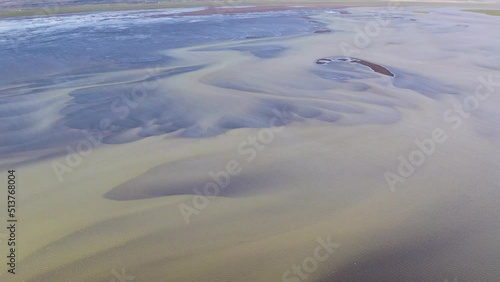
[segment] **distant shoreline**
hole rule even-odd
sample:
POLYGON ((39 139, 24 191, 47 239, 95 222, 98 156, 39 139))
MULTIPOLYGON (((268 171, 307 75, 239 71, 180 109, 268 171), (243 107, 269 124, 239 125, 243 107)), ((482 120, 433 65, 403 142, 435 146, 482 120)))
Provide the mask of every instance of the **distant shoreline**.
MULTIPOLYGON (((224 0, 222 1, 204 1, 182 2, 160 2, 153 4, 136 3, 122 4, 99 4, 77 5, 65 5, 59 6, 56 4, 49 4, 44 7, 12 8, 2 8, 0 11, 0 18, 33 17, 40 17, 56 15, 97 12, 116 11, 147 10, 151 10, 175 8, 184 8, 205 7, 209 10, 219 12, 224 7, 227 9, 240 9, 239 6, 254 6, 260 11, 280 9, 288 9, 303 8, 337 8, 363 6, 384 6, 392 2, 384 1, 363 1, 359 2, 339 1, 317 1, 313 2, 293 1, 238 1, 224 0)), ((445 2, 416 2, 405 1, 398 3, 403 6, 414 6, 427 5, 434 6, 438 5, 443 6, 457 5, 470 6, 477 6, 484 7, 492 4, 490 3, 467 3, 445 2)), ((248 12, 245 9, 240 12, 248 12)))
MULTIPOLYGON (((257 6, 261 7, 270 6, 277 6, 288 7, 297 5, 312 6, 319 6, 327 4, 339 6, 354 6, 357 4, 346 1, 341 1, 332 3, 331 1, 321 1, 308 3, 289 1, 270 1, 266 2, 262 1, 239 1, 223 0, 221 1, 203 1, 158 3, 152 4, 137 4, 133 3, 123 4, 99 4, 77 5, 65 5, 59 6, 50 4, 45 7, 11 8, 0 8, 0 18, 29 17, 36 17, 56 15, 95 12, 118 11, 143 10, 153 10, 179 8, 188 8, 205 7, 211 9, 220 7, 257 6)), ((380 2, 375 3, 361 2, 357 2, 358 5, 369 5, 378 6, 386 3, 380 2)))
POLYGON ((165 13, 156 15, 153 17, 167 17, 176 15, 181 16, 199 16, 203 15, 224 14, 246 13, 265 12, 275 11, 296 10, 301 9, 334 8, 342 8, 351 7, 351 5, 329 4, 319 4, 315 5, 294 6, 290 5, 268 5, 246 6, 235 6, 207 7, 204 9, 194 11, 190 11, 177 13, 165 13))

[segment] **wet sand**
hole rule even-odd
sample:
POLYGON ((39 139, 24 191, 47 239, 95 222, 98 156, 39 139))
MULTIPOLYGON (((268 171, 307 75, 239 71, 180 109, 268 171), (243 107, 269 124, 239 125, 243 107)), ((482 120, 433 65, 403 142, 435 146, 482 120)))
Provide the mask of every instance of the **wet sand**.
POLYGON ((316 34, 310 29, 289 35, 223 40, 161 50, 153 67, 141 67, 148 56, 127 63, 136 68, 97 71, 35 80, 2 85, 0 165, 4 170, 15 167, 19 173, 20 193, 19 274, 14 279, 2 270, 0 281, 111 281, 123 269, 137 281, 281 281, 284 272, 313 254, 318 237, 331 239, 341 245, 308 276, 309 281, 454 281, 497 281, 500 276, 499 224, 500 114, 499 86, 491 86, 493 94, 455 128, 442 115, 476 91, 480 76, 499 81, 498 18, 452 8, 418 7, 430 13, 414 13, 412 6, 396 13, 360 7, 347 9, 348 13, 320 13, 311 17, 333 32, 316 34), (429 137, 436 128, 442 128, 449 138, 392 193, 383 173, 398 170, 398 155, 407 156, 419 147, 414 142, 429 137), (236 161, 242 170, 186 224, 179 204, 192 205, 197 190, 214 181, 210 173, 226 170, 230 161, 236 161), (91 141, 81 132, 105 119, 119 130, 102 131, 102 141, 59 181, 53 163, 68 164, 65 146, 77 147, 79 141, 91 141), (341 42, 353 45, 356 29, 375 19, 391 19, 387 27, 351 57, 342 53, 341 42), (146 89, 145 100, 129 100, 128 112, 117 102, 138 86, 146 89), (253 148, 250 144, 254 138, 265 140, 253 148), (336 62, 330 58, 356 59, 336 62))

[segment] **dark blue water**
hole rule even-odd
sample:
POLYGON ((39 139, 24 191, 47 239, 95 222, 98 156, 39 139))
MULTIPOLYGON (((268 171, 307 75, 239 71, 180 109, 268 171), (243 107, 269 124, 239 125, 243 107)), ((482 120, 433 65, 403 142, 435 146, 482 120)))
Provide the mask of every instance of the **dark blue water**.
MULTIPOLYGON (((252 38, 263 38, 304 34, 322 28, 322 23, 309 22, 304 16, 316 13, 312 10, 295 10, 281 12, 223 15, 192 16, 153 18, 151 12, 138 13, 134 12, 86 14, 30 19, 10 19, 0 21, 0 85, 30 81, 45 76, 50 73, 65 74, 74 74, 111 71, 157 65, 169 64, 170 58, 160 55, 158 51, 175 48, 193 46, 205 43, 252 38)), ((257 50, 257 55, 265 57, 278 50, 257 50)))

